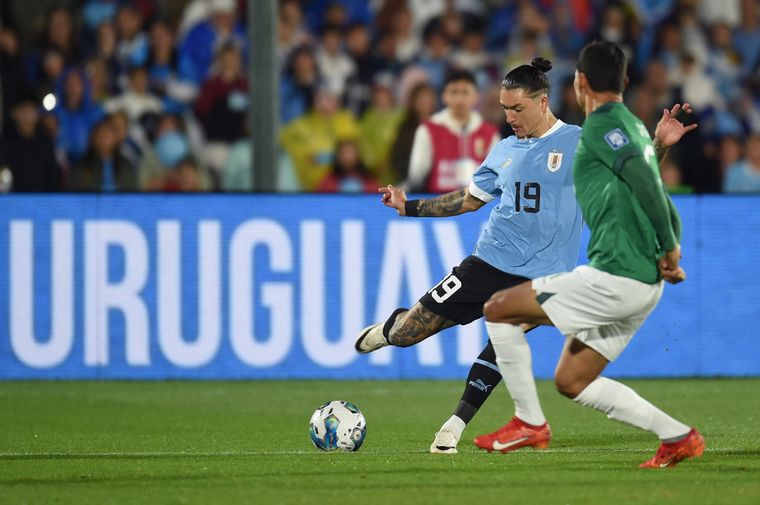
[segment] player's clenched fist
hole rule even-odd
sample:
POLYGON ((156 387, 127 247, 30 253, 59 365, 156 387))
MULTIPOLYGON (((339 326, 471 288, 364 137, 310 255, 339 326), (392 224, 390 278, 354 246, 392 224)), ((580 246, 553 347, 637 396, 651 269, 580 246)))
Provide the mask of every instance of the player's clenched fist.
POLYGON ((686 278, 686 272, 677 264, 681 258, 681 250, 679 246, 668 252, 658 261, 658 269, 663 278, 668 282, 672 284, 676 284, 685 280, 686 278))
POLYGON ((396 209, 398 214, 405 217, 405 205, 407 198, 404 190, 389 184, 389 185, 378 189, 378 192, 383 194, 381 200, 385 206, 396 209))

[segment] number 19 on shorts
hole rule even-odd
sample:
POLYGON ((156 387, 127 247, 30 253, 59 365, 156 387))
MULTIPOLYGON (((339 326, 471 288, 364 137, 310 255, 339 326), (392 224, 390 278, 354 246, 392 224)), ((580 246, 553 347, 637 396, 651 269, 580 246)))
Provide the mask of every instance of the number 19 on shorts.
POLYGON ((461 281, 452 273, 447 276, 435 286, 431 289, 428 292, 437 303, 443 303, 462 287, 461 281))

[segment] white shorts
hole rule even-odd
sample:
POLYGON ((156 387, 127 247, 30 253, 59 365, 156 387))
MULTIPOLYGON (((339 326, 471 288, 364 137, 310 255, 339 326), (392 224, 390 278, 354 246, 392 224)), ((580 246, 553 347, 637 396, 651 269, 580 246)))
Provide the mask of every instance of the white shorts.
POLYGON ((537 299, 550 320, 564 335, 574 337, 598 352, 608 360, 613 361, 621 354, 634 334, 656 306, 663 292, 663 283, 648 284, 629 278, 610 274, 587 265, 581 265, 570 272, 537 278, 532 281, 532 287, 537 293, 537 299))

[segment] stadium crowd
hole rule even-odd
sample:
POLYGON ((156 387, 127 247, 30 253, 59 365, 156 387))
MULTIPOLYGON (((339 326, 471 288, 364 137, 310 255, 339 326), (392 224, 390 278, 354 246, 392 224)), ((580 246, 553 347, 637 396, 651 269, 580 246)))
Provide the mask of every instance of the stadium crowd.
MULTIPOLYGON (((602 39, 618 42, 630 58, 630 84, 625 96, 628 106, 652 131, 666 105, 684 101, 691 103, 700 127, 681 142, 661 165, 663 180, 671 192, 760 192, 760 0, 532 0, 280 0, 277 49, 280 74, 281 152, 277 172, 279 191, 374 192, 379 184, 406 180, 416 128, 440 108, 441 89, 449 71, 462 68, 474 74, 480 93, 479 112, 505 135, 511 134, 498 101, 499 82, 508 69, 540 56, 551 60, 552 107, 565 122, 583 124, 572 88, 576 53, 587 40, 602 39)), ((248 124, 246 2, 242 0, 45 0, 38 2, 11 0, 0 6, 0 75, 2 106, 0 156, 0 191, 249 191, 252 187, 251 149, 248 124)))

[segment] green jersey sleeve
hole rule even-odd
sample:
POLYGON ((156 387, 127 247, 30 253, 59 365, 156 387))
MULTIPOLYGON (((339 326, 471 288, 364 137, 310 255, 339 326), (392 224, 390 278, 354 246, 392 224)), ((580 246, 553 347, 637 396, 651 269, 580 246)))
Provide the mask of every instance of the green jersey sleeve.
POLYGON ((663 250, 669 251, 675 248, 680 236, 680 219, 662 185, 653 145, 646 129, 639 123, 624 123, 608 115, 590 115, 584 126, 583 136, 587 139, 586 145, 613 173, 627 184, 655 230, 658 241, 663 250))
POLYGON ((652 224, 656 234, 658 242, 664 251, 672 251, 677 245, 676 233, 673 227, 671 211, 668 198, 663 189, 659 179, 653 179, 644 158, 640 156, 633 156, 625 159, 618 173, 619 177, 628 184, 637 200, 652 224))
POLYGON ((679 214, 669 194, 666 193, 667 202, 669 207, 671 222, 676 241, 680 244, 682 239, 682 222, 679 214))

